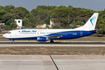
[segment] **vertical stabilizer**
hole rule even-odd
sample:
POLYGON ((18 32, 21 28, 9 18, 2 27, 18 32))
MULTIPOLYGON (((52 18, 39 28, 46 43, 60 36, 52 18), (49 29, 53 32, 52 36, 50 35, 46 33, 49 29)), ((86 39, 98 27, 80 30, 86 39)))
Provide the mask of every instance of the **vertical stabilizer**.
POLYGON ((94 13, 90 19, 88 20, 84 26, 77 28, 75 29, 82 30, 95 30, 96 25, 98 17, 98 14, 100 13, 94 13))

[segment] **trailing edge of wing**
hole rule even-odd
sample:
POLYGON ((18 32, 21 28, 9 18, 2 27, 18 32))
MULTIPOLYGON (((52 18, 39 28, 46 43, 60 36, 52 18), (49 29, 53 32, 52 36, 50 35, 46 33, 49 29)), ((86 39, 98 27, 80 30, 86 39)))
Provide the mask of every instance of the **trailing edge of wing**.
POLYGON ((53 35, 55 36, 50 36, 47 38, 52 39, 58 38, 64 35, 53 35))

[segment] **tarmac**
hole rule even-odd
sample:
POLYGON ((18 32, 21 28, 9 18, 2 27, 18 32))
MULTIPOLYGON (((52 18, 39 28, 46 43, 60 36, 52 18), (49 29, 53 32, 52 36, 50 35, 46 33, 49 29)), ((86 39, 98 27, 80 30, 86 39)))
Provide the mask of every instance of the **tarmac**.
POLYGON ((37 55, 1 55, 0 58, 0 70, 56 70, 56 69, 52 61, 49 56, 45 55, 43 56, 42 54, 41 56, 37 55))
POLYGON ((105 70, 105 56, 103 55, 50 55, 52 56, 46 55, 0 55, 0 70, 105 70))
POLYGON ((27 46, 25 47, 29 46, 36 47, 40 46, 39 47, 41 46, 46 47, 54 47, 52 46, 56 47, 54 46, 61 47, 65 47, 63 46, 67 47, 71 47, 72 45, 72 47, 76 46, 76 47, 81 46, 85 47, 83 46, 88 47, 97 47, 102 46, 100 47, 105 47, 105 42, 101 42, 100 40, 100 42, 94 41, 83 42, 83 41, 78 42, 74 41, 74 42, 69 41, 67 42, 68 41, 64 42, 58 42, 56 41, 55 43, 45 42, 39 42, 27 41, 25 42, 21 41, 22 42, 17 41, 13 42, 15 43, 8 41, 1 42, 3 41, 0 42, 0 47, 7 47, 7 46, 11 47, 15 47, 19 46, 20 47, 25 46, 23 47, 27 46))
MULTIPOLYGON (((105 55, 0 55, 0 70, 105 70, 105 55)), ((76 46, 74 47, 82 46, 86 46, 90 47, 92 46, 96 47, 97 46, 101 46, 105 47, 105 42, 56 42, 52 44, 48 42, 40 42, 42 43, 36 42, 16 42, 14 43, 10 42, 6 41, 8 42, 0 42, 0 47, 5 47, 9 46, 10 47, 21 46, 19 47, 24 46, 28 46, 32 47, 31 46, 35 47, 40 46, 46 47, 48 46, 52 47, 50 46, 65 47, 63 46, 67 47, 76 46)))

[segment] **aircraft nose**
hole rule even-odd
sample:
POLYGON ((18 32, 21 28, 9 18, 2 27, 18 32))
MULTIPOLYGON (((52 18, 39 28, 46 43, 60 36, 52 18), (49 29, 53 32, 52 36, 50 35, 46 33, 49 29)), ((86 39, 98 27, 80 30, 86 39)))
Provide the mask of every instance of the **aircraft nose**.
POLYGON ((6 34, 4 34, 3 37, 6 38, 6 34))

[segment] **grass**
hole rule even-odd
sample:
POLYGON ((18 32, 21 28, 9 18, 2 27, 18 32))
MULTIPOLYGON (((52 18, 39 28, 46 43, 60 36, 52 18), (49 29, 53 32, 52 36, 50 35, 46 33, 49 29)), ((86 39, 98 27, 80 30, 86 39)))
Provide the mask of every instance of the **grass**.
POLYGON ((80 38, 68 40, 71 41, 105 41, 105 37, 84 37, 80 38))
POLYGON ((0 54, 4 54, 19 55, 105 55, 105 47, 0 47, 0 54))

